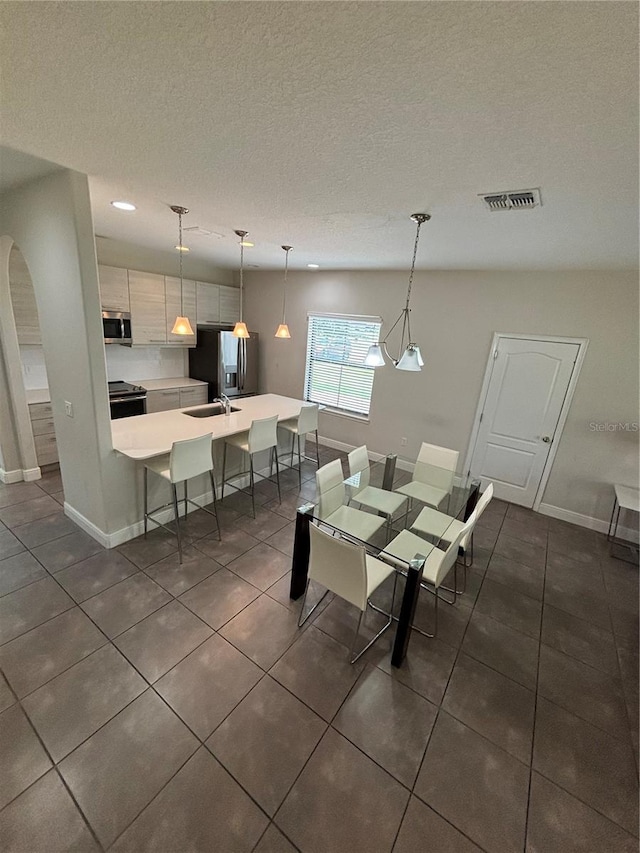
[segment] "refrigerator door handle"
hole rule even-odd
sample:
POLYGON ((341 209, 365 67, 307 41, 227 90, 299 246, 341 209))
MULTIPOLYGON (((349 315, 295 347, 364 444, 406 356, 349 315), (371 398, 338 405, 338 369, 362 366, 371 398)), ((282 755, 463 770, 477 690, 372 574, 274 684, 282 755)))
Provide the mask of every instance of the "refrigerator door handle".
POLYGON ((246 379, 246 340, 242 338, 242 365, 241 386, 241 390, 244 391, 246 379))
POLYGON ((238 391, 242 391, 243 380, 242 382, 243 372, 243 364, 244 346, 244 342, 241 337, 238 341, 238 364, 237 383, 238 391))

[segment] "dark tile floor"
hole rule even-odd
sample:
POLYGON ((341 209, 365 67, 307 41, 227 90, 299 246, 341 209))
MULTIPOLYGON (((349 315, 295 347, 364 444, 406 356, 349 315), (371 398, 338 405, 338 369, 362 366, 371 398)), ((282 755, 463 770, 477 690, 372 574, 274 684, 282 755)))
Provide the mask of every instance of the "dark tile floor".
MULTIPOLYGON (((431 641, 415 633, 403 668, 390 667, 388 634, 353 667, 346 660, 356 613, 337 598, 329 601, 302 630, 297 628, 298 605, 287 598, 295 508, 313 495, 313 466, 305 464, 302 489, 294 472, 285 472, 282 504, 269 482, 258 486, 261 508, 254 520, 242 495, 228 498, 221 511, 223 538, 219 543, 206 513, 192 513, 187 523, 191 543, 179 568, 174 538, 161 531, 106 552, 62 514, 61 477, 50 473, 37 483, 0 486, 0 708, 0 850, 21 853, 112 850, 125 851, 256 853, 450 852, 603 853, 637 850, 638 568, 611 557, 604 537, 494 500, 477 530, 475 563, 464 596, 454 608, 442 607, 439 638, 431 641)), ((418 625, 433 618, 433 599, 423 594, 417 613, 418 625)), ((374 631, 379 616, 368 613, 366 630, 374 631)), ((322 462, 340 454, 323 448, 322 462)))

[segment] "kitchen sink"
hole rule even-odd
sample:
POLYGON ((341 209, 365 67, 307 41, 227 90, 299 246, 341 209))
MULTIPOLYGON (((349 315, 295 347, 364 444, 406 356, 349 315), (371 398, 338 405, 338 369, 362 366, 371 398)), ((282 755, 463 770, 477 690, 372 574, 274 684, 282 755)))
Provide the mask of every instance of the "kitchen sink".
MULTIPOLYGON (((225 408, 223 404, 219 403, 214 403, 209 405, 188 411, 183 412, 183 414, 197 418, 206 418, 224 414, 225 408)), ((229 411, 234 412, 240 411, 238 408, 231 406, 229 411)))

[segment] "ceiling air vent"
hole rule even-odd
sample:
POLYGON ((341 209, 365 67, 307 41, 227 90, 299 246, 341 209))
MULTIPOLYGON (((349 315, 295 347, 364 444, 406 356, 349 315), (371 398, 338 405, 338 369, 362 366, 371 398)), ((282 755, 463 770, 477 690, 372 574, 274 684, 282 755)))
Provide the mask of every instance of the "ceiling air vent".
POLYGON ((485 194, 479 194, 490 211, 511 210, 519 210, 532 209, 537 206, 541 206, 542 202, 539 188, 532 189, 485 194))

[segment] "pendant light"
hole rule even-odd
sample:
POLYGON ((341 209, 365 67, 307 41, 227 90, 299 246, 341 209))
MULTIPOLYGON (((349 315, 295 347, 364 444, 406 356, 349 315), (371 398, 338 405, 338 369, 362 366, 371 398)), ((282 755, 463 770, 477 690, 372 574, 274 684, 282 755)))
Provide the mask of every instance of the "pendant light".
POLYGON ((288 257, 292 247, 284 244, 281 248, 285 251, 285 262, 283 290, 282 322, 278 327, 274 337, 281 339, 289 339, 291 337, 288 326, 286 323, 286 294, 288 265, 288 257))
POLYGON ((182 222, 182 216, 188 214, 188 209, 181 206, 171 206, 171 210, 179 216, 179 240, 177 248, 179 252, 180 261, 179 265, 180 285, 180 313, 176 318, 171 333, 176 335, 185 336, 193 336, 194 334, 188 317, 184 315, 183 296, 183 255, 185 248, 183 245, 182 222))
POLYGON ((419 347, 412 339, 410 324, 410 299, 421 226, 431 218, 430 214, 416 213, 410 217, 417 225, 412 262, 410 272, 405 306, 385 337, 382 341, 370 346, 364 361, 365 365, 372 367, 384 366, 385 362, 383 351, 398 370, 418 372, 425 365, 419 347), (399 350, 397 359, 390 355, 387 346, 388 337, 402 320, 402 327, 399 350))
POLYGON ((236 323, 232 333, 235 337, 245 339, 250 337, 246 324, 243 321, 243 277, 244 255, 245 238, 249 232, 242 230, 235 230, 234 233, 240 238, 239 242, 240 248, 240 294, 239 321, 236 323))

